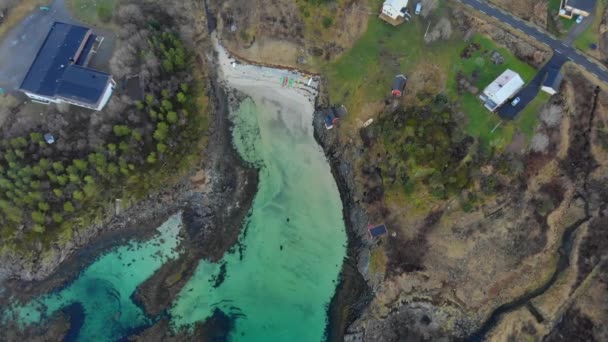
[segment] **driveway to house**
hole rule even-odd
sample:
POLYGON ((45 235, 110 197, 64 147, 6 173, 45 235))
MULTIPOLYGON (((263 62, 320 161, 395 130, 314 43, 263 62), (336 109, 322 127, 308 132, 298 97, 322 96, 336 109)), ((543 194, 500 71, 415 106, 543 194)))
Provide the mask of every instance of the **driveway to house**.
POLYGON ((472 8, 511 26, 543 44, 549 46, 557 54, 563 55, 567 59, 579 65, 597 77, 602 81, 608 83, 608 68, 593 60, 576 49, 571 47, 567 44, 555 38, 548 33, 541 30, 530 23, 512 15, 482 0, 458 0, 472 8))
POLYGON ((65 6, 64 0, 54 0, 48 11, 36 10, 8 32, 0 44, 0 87, 8 91, 16 89, 19 87, 37 53, 53 22, 58 21, 62 21, 68 23, 75 23, 65 6))
MULTIPOLYGON (((586 29, 590 27, 594 20, 596 13, 594 10, 589 16, 584 18, 580 24, 575 23, 571 28, 567 35, 563 40, 566 44, 570 46, 581 34, 585 32, 586 29)), ((575 20, 574 18, 570 20, 575 20)))
MULTIPOLYGON (((553 50, 554 54, 551 60, 539 71, 534 79, 516 95, 521 99, 520 103, 516 106, 512 106, 508 103, 498 110, 499 115, 506 119, 513 119, 536 95, 539 91, 543 80, 549 67, 560 66, 564 64, 568 60, 582 67, 595 76, 601 81, 608 83, 608 68, 572 47, 568 43, 555 38, 547 32, 541 30, 532 24, 488 3, 484 0, 457 0, 464 4, 520 31, 541 43, 549 47, 553 50)), ((577 38, 577 31, 573 31, 572 37, 577 38)), ((585 18, 583 22, 588 19, 590 18, 585 18)))
POLYGON ((516 106, 512 106, 510 101, 501 106, 497 111, 500 117, 504 119, 514 119, 521 110, 522 110, 537 96, 541 89, 542 84, 548 71, 554 68, 559 70, 568 59, 562 54, 554 54, 552 58, 538 71, 533 80, 527 83, 527 85, 515 96, 520 98, 520 102, 516 106))

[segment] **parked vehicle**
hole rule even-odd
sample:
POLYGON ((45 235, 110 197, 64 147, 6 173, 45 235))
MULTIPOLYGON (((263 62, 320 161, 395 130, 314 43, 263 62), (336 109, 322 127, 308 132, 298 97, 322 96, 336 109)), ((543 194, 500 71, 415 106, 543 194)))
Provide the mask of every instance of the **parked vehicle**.
POLYGON ((512 106, 516 106, 520 101, 521 100, 520 97, 516 97, 511 103, 512 106))
POLYGON ((419 2, 416 4, 415 13, 417 15, 419 15, 421 12, 422 6, 421 2, 419 2))
POLYGON ((576 23, 579 24, 583 21, 583 16, 579 15, 576 20, 576 23))

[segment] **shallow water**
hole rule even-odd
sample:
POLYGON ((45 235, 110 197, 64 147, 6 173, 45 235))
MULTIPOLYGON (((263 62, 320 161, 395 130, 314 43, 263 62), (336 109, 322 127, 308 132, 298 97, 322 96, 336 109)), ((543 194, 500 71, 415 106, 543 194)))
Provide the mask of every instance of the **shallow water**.
POLYGON ((14 305, 9 314, 24 326, 41 323, 58 310, 65 309, 72 311, 77 309, 71 320, 72 324, 78 323, 83 325, 79 331, 70 331, 69 338, 84 341, 113 341, 128 334, 131 330, 150 324, 150 319, 145 316, 143 312, 130 298, 137 286, 147 279, 164 263, 178 255, 177 247, 180 240, 178 235, 181 224, 181 215, 174 215, 158 229, 158 234, 148 241, 142 242, 134 242, 128 245, 118 247, 103 255, 88 267, 70 284, 60 291, 45 295, 23 306, 14 305), (81 310, 84 315, 78 315, 81 310))
MULTIPOLYGON (((203 322, 219 309, 234 320, 234 329, 231 333, 231 341, 318 341, 322 339, 327 320, 327 306, 335 290, 337 279, 346 250, 346 236, 339 194, 325 157, 313 138, 310 114, 287 109, 270 100, 260 98, 255 100, 247 99, 233 116, 234 125, 233 138, 238 151, 244 158, 260 167, 259 189, 240 239, 240 248, 235 248, 217 264, 201 261, 193 276, 180 293, 168 313, 175 330, 191 328, 194 323, 203 322)), ((68 335, 69 340, 94 341, 111 341, 126 337, 136 329, 153 323, 131 299, 133 292, 164 263, 178 255, 180 216, 176 214, 161 226, 153 239, 115 248, 102 256, 88 267, 68 286, 22 306, 15 304, 8 312, 23 325, 43 323, 47 317, 60 310, 69 315, 73 326, 68 335)))
POLYGON ((179 296, 171 311, 174 327, 180 328, 205 319, 217 308, 237 319, 232 341, 318 341, 322 339, 327 318, 326 308, 335 290, 337 279, 346 250, 345 245, 346 237, 339 194, 325 157, 313 138, 310 116, 283 109, 266 99, 244 100, 235 116, 234 141, 238 151, 249 161, 261 165, 259 189, 241 241, 245 248, 241 255, 238 250, 227 255, 223 261, 226 265, 226 278, 217 288, 213 288, 215 276, 219 273, 219 265, 201 262, 195 274, 179 296))

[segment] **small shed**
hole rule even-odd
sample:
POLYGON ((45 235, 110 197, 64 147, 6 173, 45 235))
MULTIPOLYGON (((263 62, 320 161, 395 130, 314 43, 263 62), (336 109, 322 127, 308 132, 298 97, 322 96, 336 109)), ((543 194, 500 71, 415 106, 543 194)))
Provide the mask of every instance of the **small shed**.
POLYGON ((396 75, 394 79, 392 87, 392 95, 397 97, 401 97, 404 91, 406 85, 407 79, 404 75, 396 75))
POLYGON ((388 231, 386 226, 385 224, 381 224, 379 225, 373 226, 368 226, 368 229, 370 237, 373 238, 379 237, 383 235, 387 234, 388 231))
POLYGON ((547 73, 547 75, 541 89, 545 92, 551 95, 555 94, 559 91, 563 77, 559 69, 555 68, 551 68, 547 73))
POLYGON ((336 115, 334 109, 331 107, 324 111, 325 119, 325 126, 327 130, 329 130, 333 128, 335 124, 339 121, 339 119, 336 115))
POLYGON ((345 106, 341 105, 340 106, 336 106, 330 107, 323 111, 323 115, 326 116, 324 120, 326 129, 332 129, 338 122, 341 118, 347 114, 347 110, 346 110, 345 106))
POLYGON ((55 138, 52 134, 48 133, 44 134, 44 139, 46 142, 46 143, 50 145, 55 143, 55 138))

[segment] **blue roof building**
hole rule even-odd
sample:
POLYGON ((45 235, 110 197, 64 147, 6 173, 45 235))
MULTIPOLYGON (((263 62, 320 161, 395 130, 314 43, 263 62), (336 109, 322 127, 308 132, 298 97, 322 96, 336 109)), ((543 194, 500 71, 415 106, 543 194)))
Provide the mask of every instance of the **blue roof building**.
POLYGON ((333 108, 330 107, 324 111, 325 117, 325 126, 328 130, 333 128, 335 124, 339 121, 339 117, 337 117, 335 112, 333 108))
POLYGON ((67 103, 100 111, 108 101, 115 86, 115 82, 110 74, 92 69, 87 67, 90 55, 98 39, 89 28, 59 22, 55 22, 52 26, 29 69, 19 89, 35 101, 42 103, 67 103))
POLYGON ((374 238, 387 234, 388 231, 386 225, 384 224, 379 224, 381 225, 373 226, 369 226, 368 229, 369 233, 371 238, 374 238))

